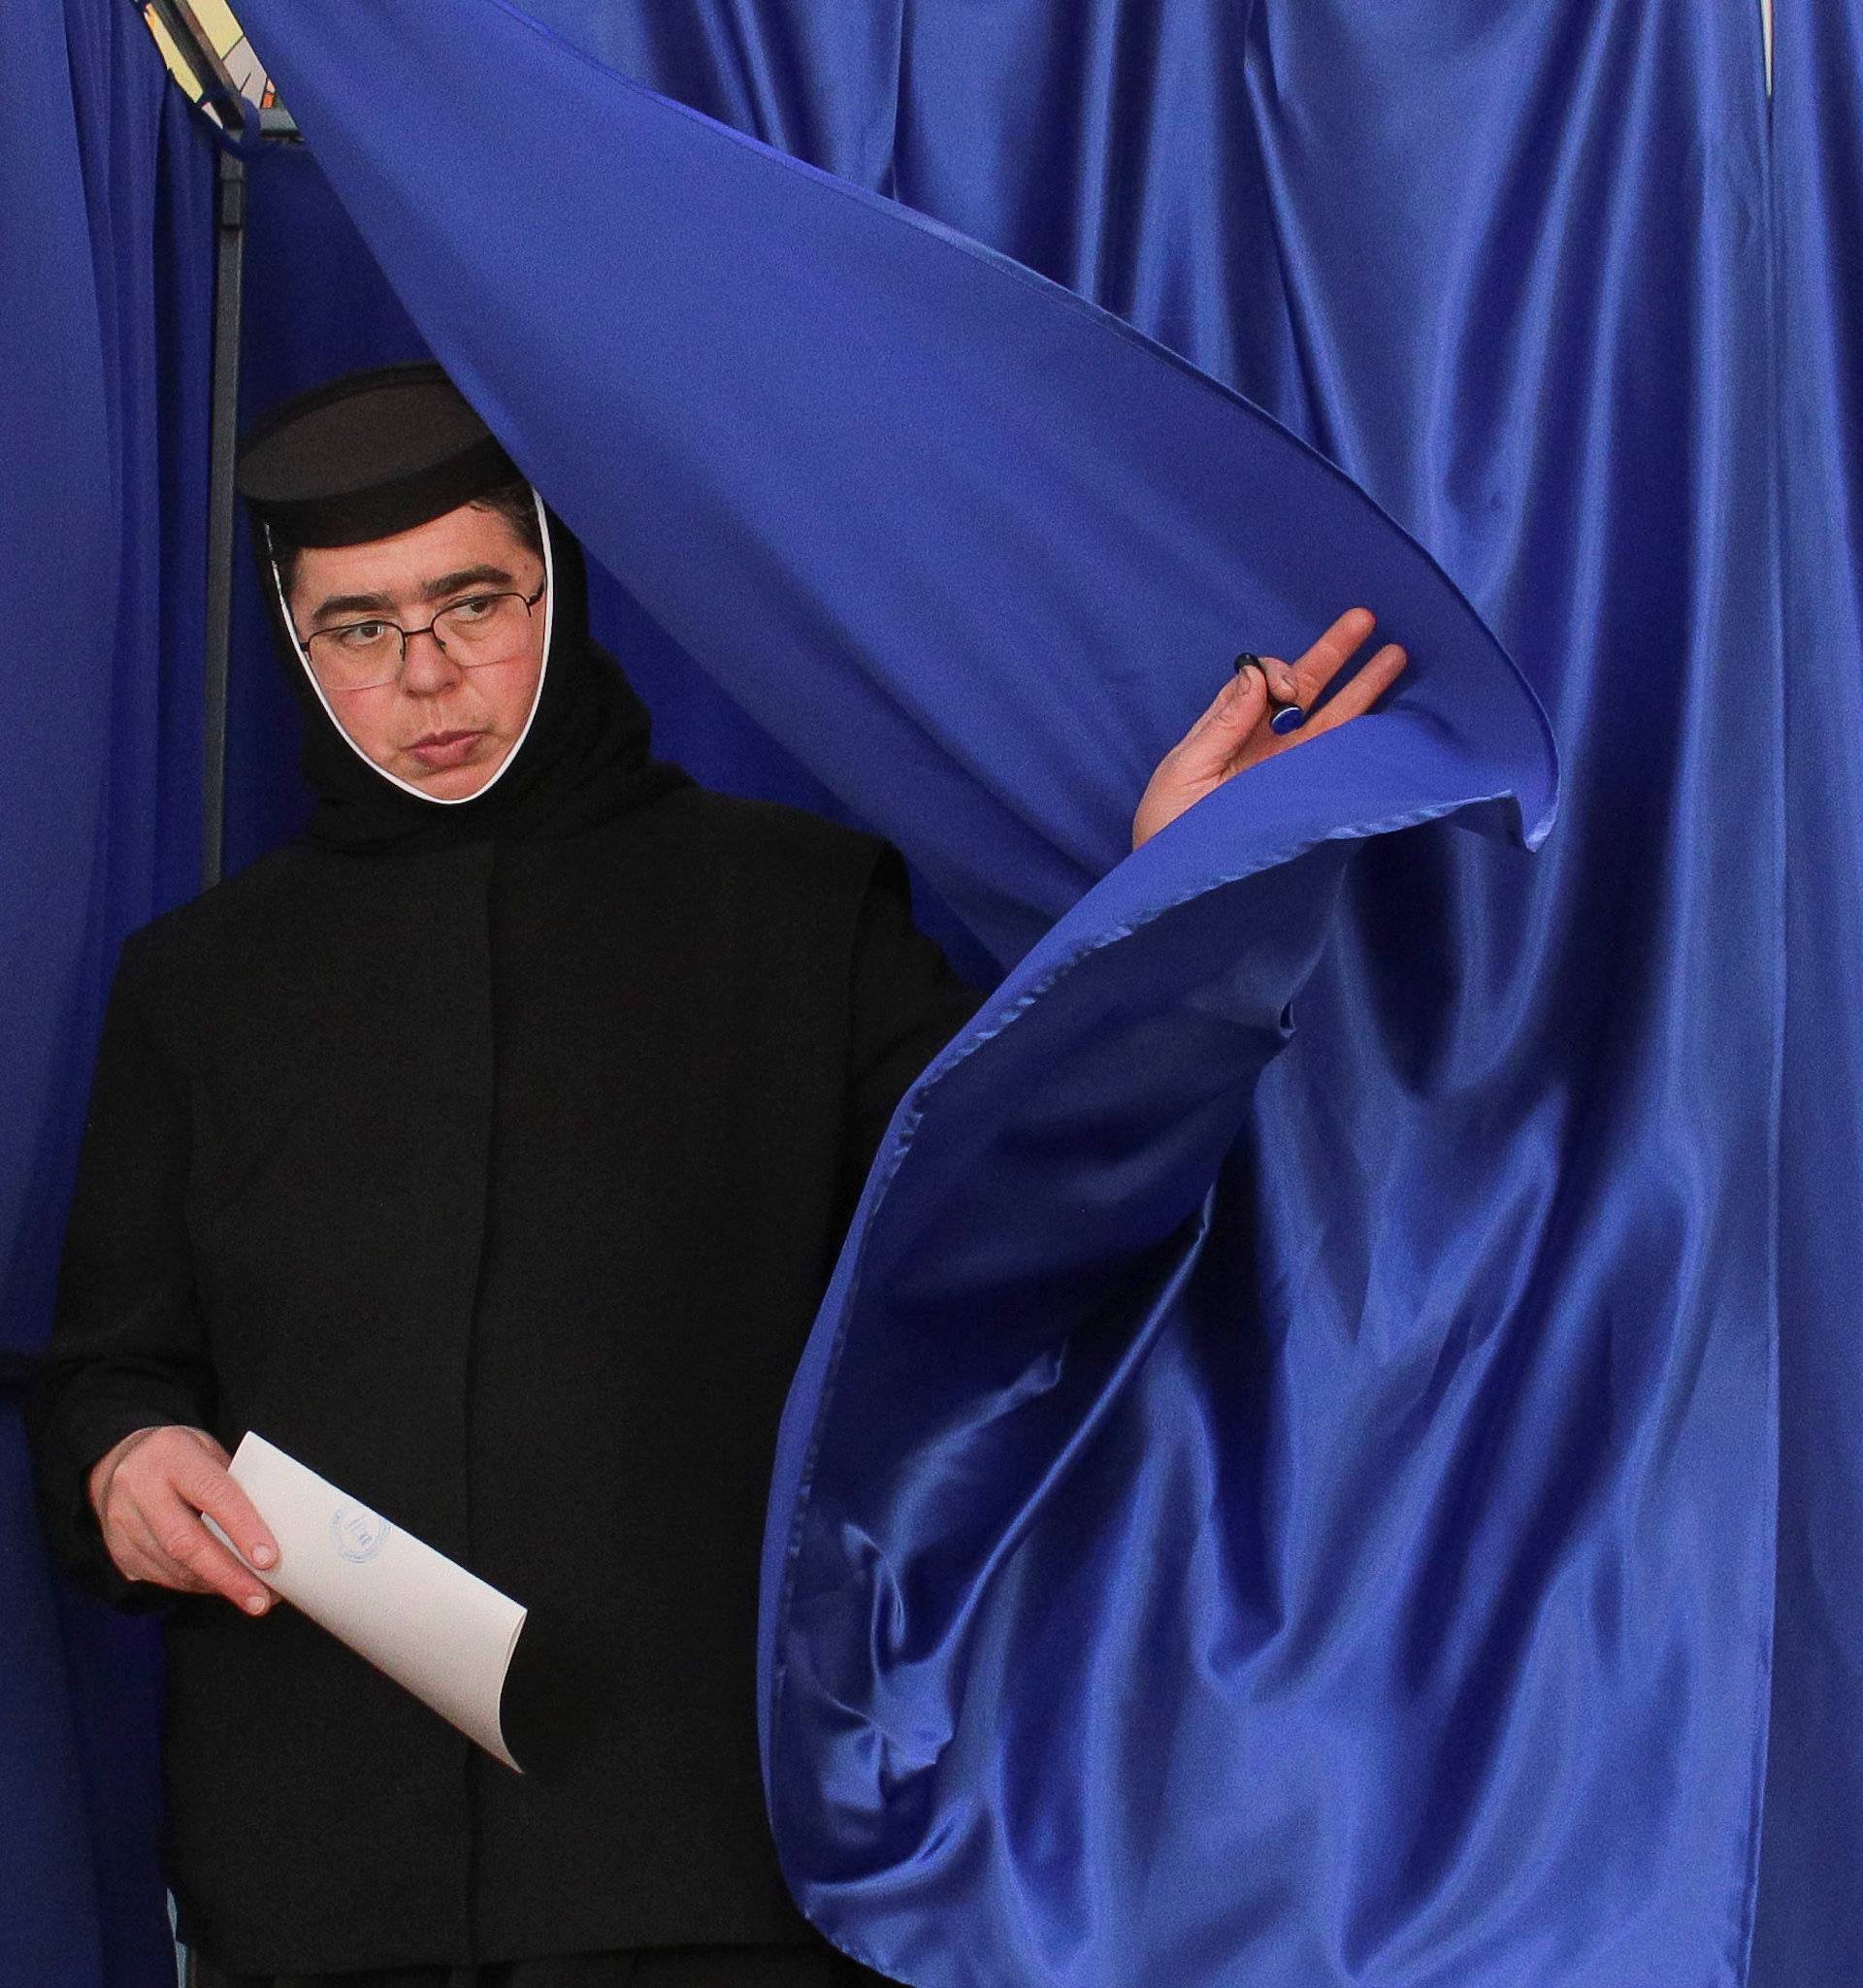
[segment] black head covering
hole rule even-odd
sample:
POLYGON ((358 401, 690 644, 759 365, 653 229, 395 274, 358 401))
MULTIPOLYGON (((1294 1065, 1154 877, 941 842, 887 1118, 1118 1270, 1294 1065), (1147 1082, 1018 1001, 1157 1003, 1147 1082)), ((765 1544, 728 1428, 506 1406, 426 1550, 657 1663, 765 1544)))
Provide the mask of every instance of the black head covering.
POLYGON ((545 512, 552 575, 550 634, 539 701, 528 733, 482 794, 451 803, 409 792, 367 761, 324 708, 285 616, 270 545, 332 546, 357 543, 412 529, 522 476, 507 453, 436 363, 422 362, 351 374, 284 402, 254 424, 240 446, 238 485, 251 515, 260 580, 278 651, 304 717, 303 772, 320 799, 309 831, 312 839, 358 853, 425 850, 466 841, 572 833, 684 783, 685 775, 651 759, 649 717, 614 662, 588 635, 586 569, 580 546, 553 513, 545 512))

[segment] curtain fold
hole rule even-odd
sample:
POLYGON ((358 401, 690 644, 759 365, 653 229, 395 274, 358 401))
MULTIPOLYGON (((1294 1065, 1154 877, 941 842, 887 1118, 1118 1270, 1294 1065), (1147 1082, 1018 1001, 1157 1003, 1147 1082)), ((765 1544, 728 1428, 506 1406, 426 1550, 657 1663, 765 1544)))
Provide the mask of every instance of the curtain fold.
POLYGON ((896 1120, 790 1406, 766 1567, 767 1774, 787 1873, 816 1923, 884 1971, 930 1988, 987 1982, 1722 1983, 1743 1978, 1751 1933, 1773 1658, 1785 791, 1769 262, 1775 187, 1756 17, 1680 5, 1326 4, 897 10, 899 40, 811 38, 774 9, 756 54, 735 9, 678 43, 637 14, 587 31, 756 133, 794 145, 1118 310, 1277 415, 1421 538, 1518 657, 1571 758, 1562 830, 1540 859, 1428 819, 1525 786, 1529 724, 1471 734, 1505 679, 1444 674, 1393 570, 1365 564, 1373 519, 1209 389, 1180 422, 1169 359, 979 253, 880 209, 665 110, 497 5, 473 11, 470 51, 426 22, 261 0, 250 22, 341 195, 426 337, 652 615, 860 810, 903 840, 1013 972, 896 1120), (1217 635, 1188 605, 1242 570, 1263 647, 1291 639, 1276 586, 1364 595, 1422 665, 1388 715, 1275 764, 1128 864, 1116 863, 1120 810, 1217 635), (472 88, 528 141, 497 176, 471 135, 385 110, 472 88), (528 253, 553 308, 479 268, 473 227, 528 253), (710 555, 708 598, 672 577, 710 555))
POLYGON ((199 855, 200 725, 212 258, 212 147, 170 86, 146 30, 131 9, 97 0, 10 18, 0 110, 0 208, 7 306, 0 317, 1 569, 9 577, 2 644, 10 704, 0 742, 6 861, 0 864, 0 1002, 8 1018, 0 1136, 0 1341, 10 1353, 0 1404, 0 1663, 10 1701, 0 1731, 0 1978, 62 1988, 135 1988, 173 1983, 176 1967, 155 1854, 157 1653, 148 1624, 121 1619, 52 1581, 32 1507, 16 1389, 46 1330, 93 1046, 117 940, 195 887, 199 855))
POLYGON ((1863 1564, 1863 1343, 1852 1299, 1863 1238, 1863 1024, 1853 991, 1863 983, 1863 411, 1856 395, 1863 311, 1863 11, 1851 0, 1780 12, 1772 116, 1774 356, 1781 500, 1784 900, 1775 939, 1785 964, 1779 1246, 1781 1432, 1778 1611, 1764 1836, 1751 1988, 1847 1978, 1863 1965, 1863 1592, 1849 1571, 1863 1564))
MULTIPOLYGON (((1511 0, 998 0, 991 6, 534 0, 579 55, 491 0, 447 11, 249 0, 246 24, 417 328, 640 601, 625 603, 682 697, 680 643, 846 800, 918 851, 1011 976, 896 1120, 790 1404, 766 1571, 767 1772, 787 1872, 818 1924, 918 1988, 960 1984, 1779 1988, 1863 1972, 1857 1443, 1858 850, 1856 491, 1858 0, 1814 0, 1781 24, 1776 97, 1765 99, 1758 9, 1511 0), (1224 649, 1284 645, 1361 591, 1420 657, 1390 713, 1274 764, 1121 864, 1126 794, 1224 649), (1152 349, 975 252, 655 109, 603 63, 1063 283, 1249 399, 1353 481, 1152 349), (1451 825, 1545 827, 1551 771, 1509 656, 1549 713, 1567 765, 1558 830, 1540 854, 1451 825)), ((63 542, 111 547, 104 343, 50 262, 7 336, 80 473, 47 488, 63 542)), ((76 959, 101 782, 97 703, 120 650, 17 737, 21 820, 49 822, 44 894, 76 959)), ((62 1014, 89 1014, 83 975, 29 998, 16 1067, 50 1123, 62 1014)), ((7 212, 59 213, 60 192, 0 126, 7 212)), ((408 337, 373 289, 356 336, 408 337)), ((105 16, 70 0, 75 49, 105 16)))
POLYGON ((1404 698, 1487 770, 1479 792, 1517 792, 1523 834, 1537 841, 1552 819, 1554 768, 1545 723, 1518 672, 1431 562, 1349 482, 1259 412, 1092 305, 931 222, 766 148, 599 67, 510 8, 478 6, 466 32, 436 18, 261 6, 251 15, 324 166, 411 317, 513 453, 623 586, 781 743, 908 855, 997 958, 1010 961, 1128 847, 1131 811, 1152 766, 1219 687, 1239 645, 1294 653, 1353 596, 1373 597, 1418 653, 1404 698), (396 105, 471 87, 483 122, 407 117, 396 105), (363 51, 400 85, 351 90, 363 51), (486 135, 495 125, 526 137, 500 155, 486 135))

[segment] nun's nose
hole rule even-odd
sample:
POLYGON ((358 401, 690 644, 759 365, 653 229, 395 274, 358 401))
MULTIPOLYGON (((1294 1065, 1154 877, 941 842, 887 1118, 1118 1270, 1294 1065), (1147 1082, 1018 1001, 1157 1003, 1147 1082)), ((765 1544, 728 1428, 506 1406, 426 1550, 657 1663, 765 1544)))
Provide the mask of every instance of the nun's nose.
POLYGON ((461 668, 430 627, 406 636, 405 658, 400 681, 403 689, 413 695, 431 695, 452 686, 462 674, 461 668))

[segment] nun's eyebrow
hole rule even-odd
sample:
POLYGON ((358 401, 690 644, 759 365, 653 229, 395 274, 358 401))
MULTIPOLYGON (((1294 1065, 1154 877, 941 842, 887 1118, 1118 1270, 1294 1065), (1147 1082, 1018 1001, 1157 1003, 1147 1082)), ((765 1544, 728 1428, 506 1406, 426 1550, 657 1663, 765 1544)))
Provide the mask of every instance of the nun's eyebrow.
POLYGON ((480 564, 442 576, 427 584, 422 591, 422 598, 430 602, 470 587, 493 583, 509 587, 515 576, 509 571, 491 564, 480 564))
MULTIPOLYGON (((470 587, 491 583, 509 588, 515 575, 493 564, 481 564, 445 574, 424 585, 418 598, 431 602, 470 587)), ((363 613, 392 615, 398 604, 394 598, 384 593, 341 595, 328 598, 313 610, 310 619, 313 624, 322 622, 331 616, 363 613)))
POLYGON ((376 593, 336 596, 328 598, 313 610, 310 618, 312 623, 319 623, 333 615, 371 612, 388 614, 393 612, 395 603, 389 595, 376 593))

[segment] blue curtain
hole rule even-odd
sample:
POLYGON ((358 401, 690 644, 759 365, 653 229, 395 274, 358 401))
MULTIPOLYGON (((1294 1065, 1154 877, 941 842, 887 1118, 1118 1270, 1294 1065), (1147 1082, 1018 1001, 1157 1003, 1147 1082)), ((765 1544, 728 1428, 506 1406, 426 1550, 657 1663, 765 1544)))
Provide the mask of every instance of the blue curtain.
MULTIPOLYGON (((921 863, 1015 971, 895 1122, 791 1407, 766 1569, 767 1769, 786 1869, 818 1923, 884 1970, 920 1983, 1737 1979, 1752 1937, 1775 1622, 1783 756, 1775 349, 1766 267, 1780 234, 1757 16, 1731 10, 1468 5, 899 9, 888 27, 807 10, 715 10, 701 33, 606 16, 598 52, 1064 280, 1268 407, 1413 530, 1484 610, 1541 694, 1571 763, 1564 828, 1542 859, 1421 823, 1431 768, 1404 710, 1467 719, 1497 684, 1419 674, 1356 750, 1310 749, 1114 868, 1117 809, 1207 651, 1205 533, 1291 505, 1299 543, 1226 540, 1245 612, 1291 632, 1257 554, 1314 610, 1328 580, 1406 620, 1363 541, 1235 423, 1205 439, 1229 482, 1163 503, 1191 444, 1150 365, 1094 346, 1101 407, 1006 290, 987 323, 957 297, 989 258, 939 276, 791 169, 721 182, 726 154, 502 7, 458 14, 455 40, 400 11, 262 5, 249 24, 411 315, 593 544, 763 720, 921 863), (923 610, 907 659, 874 614, 874 516, 911 508, 986 612, 885 538, 923 610), (839 612, 801 633, 758 587, 757 547, 839 612), (807 494, 817 545, 800 551, 767 484, 773 457, 807 494), (862 361, 795 425, 831 327, 862 361), (407 112, 470 94, 506 145, 407 112), (699 293, 735 267, 742 313, 777 357, 699 293), (682 558, 710 562, 718 620, 679 589, 682 558), (917 681, 914 738, 874 715, 917 681), (1409 820, 1346 866, 1337 838, 1409 820)), ((1490 741, 1496 786, 1530 787, 1524 731, 1490 741)))
MULTIPOLYGON (((773 1518, 767 1648, 772 1799, 791 1880, 830 1934, 914 1983, 1436 1984, 1821 1984, 1863 1974, 1863 1652, 1857 1283, 1859 643, 1856 463, 1859 9, 1814 0, 1782 21, 1777 98, 1765 98, 1757 8, 1511 0, 1004 0, 983 7, 536 1, 532 11, 596 59, 988 244, 1127 318, 1320 448, 1426 546, 1498 634, 1551 714, 1567 766, 1559 831, 1539 855, 1423 822, 1346 847, 1258 831, 1388 828, 1406 808, 1362 808, 1378 752, 1267 792, 1258 783, 1117 868, 1115 799, 1198 672, 1180 589, 1135 695, 1110 654, 1057 691, 1043 642, 1079 640, 1045 573, 1038 629, 1005 606, 988 719, 929 642, 926 733, 890 805, 859 764, 864 675, 758 685, 757 627, 703 632, 643 577, 607 611, 672 740, 708 773, 803 780, 691 674, 691 649, 829 785, 904 839, 1006 955, 1034 950, 898 1121, 795 1396, 773 1518), (1038 798, 1009 711, 1056 760, 1038 798), (1016 832, 947 780, 959 760, 1016 832)), ((339 221, 299 158, 320 233, 274 238, 276 281, 312 289, 323 241, 369 288, 332 337, 295 344, 306 377, 427 342, 458 371, 618 573, 681 558, 631 542, 646 472, 592 462, 568 426, 615 406, 591 319, 675 321, 633 238, 692 184, 668 150, 612 149, 621 88, 502 8, 248 4, 245 14, 352 214, 339 221), (503 100, 527 88, 568 127, 569 196, 626 194, 570 243, 521 198, 503 100), (435 280, 433 244, 490 216, 497 242, 435 280), (392 306, 354 225, 403 287, 392 306), (436 133, 471 170, 434 174, 436 133)), ((1369 516, 1295 553, 1291 598, 1241 590, 1276 641, 1359 585, 1369 516)), ((249 677, 248 849, 287 824, 261 663, 249 677)), ((744 308, 782 288, 795 220, 747 192, 744 308)), ((1002 485, 1055 491, 1056 450, 1019 430, 970 439, 1002 485)), ((834 490, 856 461, 843 432, 833 479, 804 486, 826 560, 859 537, 834 490)), ((975 354, 953 339, 950 377, 922 367, 900 393, 976 413, 975 354)), ((1478 646, 1468 674, 1422 668, 1397 705, 1498 696, 1478 646)), ((1412 806, 1428 725, 1382 727, 1412 806)), ((1234 442, 1235 506, 1283 493, 1234 442)), ((1156 441, 1134 418, 1127 473, 1151 491, 1156 441)), ((94 789, 107 748, 80 727, 77 791, 94 789)), ((1511 727, 1494 789, 1532 785, 1511 727)), ((961 655, 989 648, 961 600, 948 632, 961 655)), ((22 1012, 89 1014, 91 981, 22 1012)), ((52 1053, 19 1063, 55 1118, 52 1053)), ((9 214, 29 177, 0 130, 9 214)), ((701 413, 672 445, 717 450, 701 413)), ((932 508, 960 472, 934 451, 932 508)), ((68 1788, 48 1752, 29 1786, 68 1788)), ((700 550, 737 542, 712 512, 700 550)))
POLYGON ((1775 954, 1783 975, 1780 1078, 1779 1370, 1781 1432, 1778 1590, 1763 1856, 1752 1978, 1756 1988, 1857 1975, 1863 1965, 1863 1603, 1849 1571, 1863 1565, 1862 1338, 1853 1301, 1863 1231, 1857 1213, 1863 1159, 1863 1024, 1854 991, 1863 984, 1863 413, 1856 395, 1863 317, 1863 10, 1830 3, 1797 17, 1781 14, 1771 132, 1770 319, 1776 374, 1782 708, 1781 727, 1782 871, 1773 926, 1741 934, 1750 960, 1775 954))
POLYGON ((0 1669, 8 1702, 0 1747, 0 1980, 60 1988, 132 1988, 174 1981, 175 1966, 155 1857, 157 1656, 150 1632, 53 1584, 33 1516, 16 1391, 25 1357, 44 1336, 102 999, 121 935, 192 892, 198 877, 209 329, 212 296, 212 149, 170 86, 142 21, 116 0, 10 13, 0 88, 0 209, 7 307, 0 314, 0 569, 8 577, 3 642, 8 709, 0 739, 7 847, 0 867, 0 1005, 7 1016, 0 1120, 0 1669))

